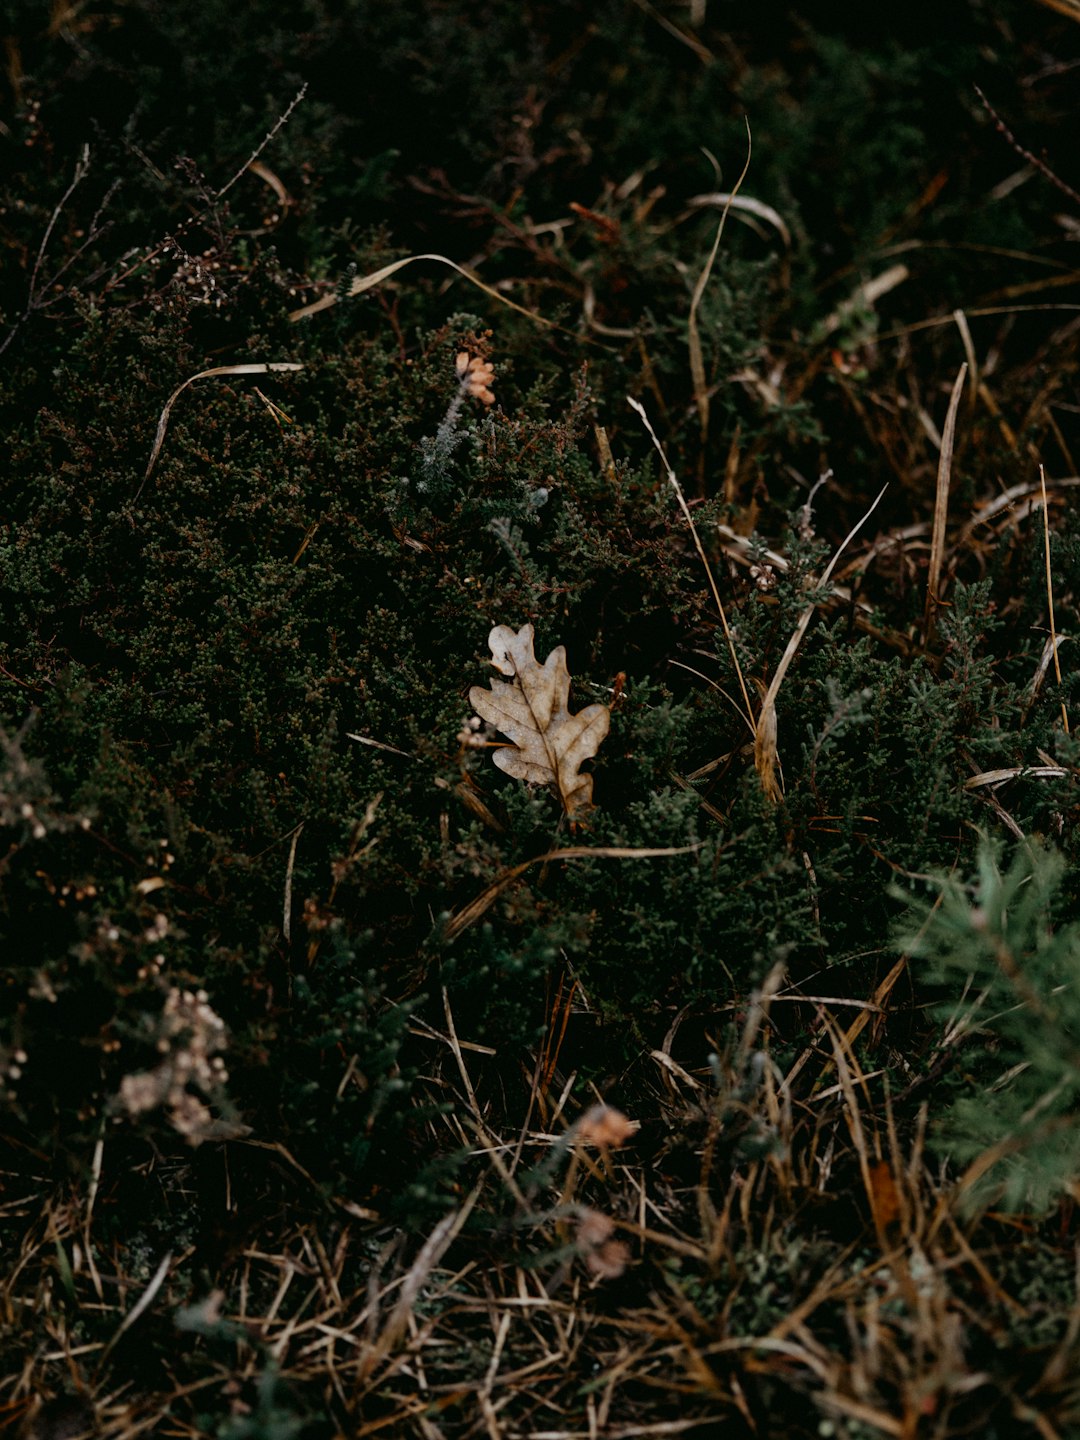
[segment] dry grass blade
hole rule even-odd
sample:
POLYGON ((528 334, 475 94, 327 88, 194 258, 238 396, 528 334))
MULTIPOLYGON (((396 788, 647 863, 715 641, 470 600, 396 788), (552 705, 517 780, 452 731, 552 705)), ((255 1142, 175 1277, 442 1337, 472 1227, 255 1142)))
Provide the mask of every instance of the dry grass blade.
POLYGON ((278 200, 283 212, 288 208, 291 202, 288 192, 280 178, 272 169, 260 160, 254 159, 248 162, 247 169, 270 187, 278 200))
POLYGON ((853 314, 872 307, 876 301, 911 277, 907 266, 898 264, 889 267, 882 273, 858 285, 852 294, 839 305, 822 323, 818 333, 823 338, 840 328, 853 314))
POLYGON ((1051 766, 1020 766, 995 769, 977 774, 965 782, 964 789, 973 790, 988 786, 995 786, 1018 777, 1045 779, 1059 779, 1066 778, 1070 772, 1063 767, 1051 766))
POLYGON ((687 203, 694 209, 712 206, 719 206, 734 212, 752 216, 769 224, 777 231, 786 247, 791 248, 792 238, 789 228, 781 215, 771 206, 753 197, 737 195, 737 191, 706 193, 691 197, 687 203))
POLYGON ((364 1358, 361 1372, 368 1376, 382 1358, 389 1354, 406 1328, 416 1300, 426 1280, 462 1228, 475 1205, 485 1183, 482 1179, 473 1189, 460 1208, 447 1214, 435 1227, 422 1247, 401 1286, 398 1298, 378 1340, 364 1358))
POLYGON ((628 396, 627 401, 640 417, 660 457, 668 480, 675 492, 681 509, 690 529, 693 540, 706 574, 721 620, 725 636, 739 682, 744 708, 741 713, 751 732, 755 732, 752 708, 732 635, 718 588, 680 484, 670 465, 643 406, 636 400, 628 396))
MULTIPOLYGON (((782 791, 776 778, 778 759, 775 701, 792 660, 798 649, 816 608, 811 604, 803 613, 787 645, 764 697, 755 728, 755 765, 767 797, 774 801, 781 799, 782 791)), ((868 510, 850 532, 835 553, 819 582, 821 588, 826 586, 842 554, 871 516, 883 497, 887 487, 883 487, 868 510)))
POLYGON ((1052 661, 1056 659, 1060 644, 1068 637, 1058 636, 1046 640, 1039 663, 1028 687, 1023 709, 1021 713, 1021 723, 1026 722, 1027 717, 1040 692, 1046 674, 1052 661))
POLYGON ((156 464, 165 438, 172 409, 176 401, 186 388, 200 379, 232 375, 247 375, 297 371, 304 368, 303 363, 289 362, 266 362, 214 367, 197 373, 186 380, 171 394, 161 413, 151 453, 144 476, 135 497, 137 501, 156 464))
POLYGON ((304 827, 304 821, 293 831, 287 862, 284 892, 282 933, 286 941, 291 941, 292 886, 296 852, 300 835, 304 827))
POLYGON ((707 66, 714 63, 716 57, 698 38, 682 29, 664 15, 647 0, 634 0, 635 4, 654 20, 665 31, 690 50, 707 66))
POLYGON ((555 861, 601 858, 643 859, 676 856, 694 852, 700 847, 696 844, 682 847, 641 848, 572 846, 551 850, 506 870, 472 901, 450 916, 443 933, 446 942, 452 941, 483 915, 506 888, 533 866, 555 861))
POLYGON ((1080 476, 1067 476, 1042 485, 1025 482, 1010 487, 982 505, 965 524, 958 538, 963 542, 980 527, 991 523, 1001 516, 1006 516, 1009 523, 1014 525, 1029 515, 1035 507, 1039 496, 1047 489, 1056 491, 1080 486, 1080 476))
POLYGON ((124 1318, 103 1351, 99 1365, 100 1366, 119 1340, 150 1306, 158 1293, 168 1274, 173 1258, 171 1250, 163 1258, 145 1290, 136 1303, 124 1318))
POLYGON ((974 409, 979 394, 980 382, 979 368, 973 340, 964 309, 957 308, 953 316, 960 334, 969 370, 969 392, 970 408, 974 409))
POLYGON ((956 419, 968 366, 966 361, 961 366, 954 383, 943 433, 939 460, 924 621, 924 639, 929 644, 939 600, 940 577, 944 554, 949 492, 954 445, 956 419))
POLYGON ((688 318, 688 340, 691 374, 703 445, 707 438, 709 418, 709 401, 701 342, 697 319, 697 312, 713 268, 728 214, 748 173, 752 151, 751 133, 748 119, 746 123, 748 143, 747 156, 740 176, 732 192, 726 199, 709 256, 694 288, 688 318))
MULTIPOLYGON (((902 654, 914 654, 914 647, 908 636, 903 632, 875 622, 875 607, 871 602, 860 597, 844 584, 830 585, 828 600, 830 604, 844 606, 858 628, 887 644, 902 654)), ((743 568, 750 569, 758 562, 750 537, 739 534, 727 524, 717 524, 715 528, 726 554, 743 568)), ((898 538, 924 530, 925 526, 916 526, 907 531, 891 531, 845 567, 848 572, 854 564, 864 569, 879 551, 895 545, 898 538)), ((786 573, 790 567, 788 558, 766 547, 760 554, 765 563, 777 571, 786 573)))
POLYGON ((398 755, 404 758, 415 759, 416 757, 401 749, 377 740, 352 732, 346 732, 346 737, 366 746, 382 750, 386 752, 398 755))
MULTIPOLYGON (((1043 516, 1045 574, 1053 661, 1058 688, 1062 686, 1062 677, 1058 652, 1058 638, 1056 633, 1051 564, 1049 521, 1044 467, 1040 464, 1040 480, 1043 516)), ((1063 726, 1066 735, 1070 732, 1067 710, 1064 699, 1061 699, 1061 710, 1063 726)))
MULTIPOLYGON (((354 277, 344 298, 350 298, 363 293, 386 280, 404 268, 419 261, 428 260, 447 266, 490 297, 534 321, 550 328, 559 328, 551 321, 508 299, 493 288, 480 281, 472 272, 441 254, 427 253, 401 259, 365 276, 354 277)), ((333 307, 343 297, 335 291, 310 304, 290 313, 289 318, 293 323, 333 307)))
POLYGON ((887 1232, 892 1216, 893 1193, 885 1191, 877 1177, 877 1165, 874 1161, 880 1162, 880 1151, 875 1143, 872 1150, 863 1124, 858 1095, 857 1086, 865 1091, 866 1078, 861 1069, 854 1051, 830 1018, 826 1016, 824 1022, 833 1050, 833 1056, 845 1109, 845 1116, 880 1247, 886 1255, 890 1248, 887 1232))

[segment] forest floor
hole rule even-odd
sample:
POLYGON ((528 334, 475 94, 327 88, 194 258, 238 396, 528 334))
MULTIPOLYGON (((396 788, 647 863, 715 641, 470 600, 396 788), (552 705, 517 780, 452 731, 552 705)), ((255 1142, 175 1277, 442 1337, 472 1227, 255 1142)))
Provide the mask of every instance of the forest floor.
POLYGON ((0 830, 0 1432, 26 1440, 388 1437, 589 1440, 668 1436, 848 1440, 1080 1436, 1080 749, 1075 647, 1080 629, 1080 151, 1080 26, 1071 0, 864 7, 685 0, 393 5, 56 3, 49 13, 7 7, 0 116, 0 830))

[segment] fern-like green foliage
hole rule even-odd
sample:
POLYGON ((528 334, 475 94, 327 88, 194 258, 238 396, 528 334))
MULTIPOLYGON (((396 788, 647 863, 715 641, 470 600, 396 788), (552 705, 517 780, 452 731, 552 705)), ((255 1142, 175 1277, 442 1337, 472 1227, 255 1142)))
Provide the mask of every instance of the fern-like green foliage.
POLYGON ((960 1063, 953 1072, 956 1098, 937 1123, 937 1144, 952 1161, 967 1167, 961 1182, 967 1208, 1045 1211, 1080 1172, 1080 922, 1053 923, 1065 865, 1060 854, 1031 841, 1020 844, 1007 868, 1002 868, 1000 847, 985 840, 978 849, 976 875, 970 883, 942 879, 938 901, 924 908, 918 931, 903 938, 905 951, 929 964, 929 979, 944 986, 942 1050, 952 1050, 960 1063))

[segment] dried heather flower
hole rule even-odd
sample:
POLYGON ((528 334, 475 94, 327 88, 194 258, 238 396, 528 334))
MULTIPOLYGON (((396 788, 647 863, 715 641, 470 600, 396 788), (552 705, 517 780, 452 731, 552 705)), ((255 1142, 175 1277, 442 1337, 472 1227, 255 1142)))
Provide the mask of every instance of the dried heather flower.
POLYGON ((622 1240, 613 1239, 606 1242, 585 1257, 585 1263, 590 1272, 599 1279, 615 1279, 623 1274, 631 1259, 630 1247, 622 1240))
POLYGON ((631 1259, 630 1248, 625 1242, 614 1238, 615 1223, 612 1218, 600 1212, 588 1208, 581 1211, 578 1220, 575 1244, 589 1272, 599 1279, 617 1279, 625 1270, 631 1259))
POLYGON ((167 1080, 163 1081, 159 1071, 138 1073, 124 1076, 121 1083, 119 1095, 120 1102, 129 1115, 136 1116, 156 1108, 163 1102, 168 1088, 167 1080))
POLYGON ((462 726, 457 736, 459 744, 464 748, 485 748, 489 742, 482 732, 483 723, 478 717, 474 716, 463 721, 462 726))
POLYGON ((610 1216, 586 1207, 579 1213, 577 1226, 576 1243, 583 1252, 597 1248, 611 1238, 615 1229, 615 1223, 610 1216))
POLYGON ((599 1104, 590 1108, 580 1119, 577 1126, 577 1138, 581 1143, 614 1149, 625 1145, 639 1129, 639 1123, 630 1119, 620 1110, 604 1104, 599 1104))
POLYGON ((494 378, 494 369, 491 363, 478 356, 470 356, 469 351, 461 351, 456 356, 455 367, 465 393, 482 401, 487 406, 494 404, 495 398, 490 387, 494 378))
POLYGON ((157 1048, 163 1058, 154 1070, 124 1076, 117 1099, 129 1116, 135 1117, 162 1106, 166 1108, 171 1125, 194 1146, 213 1134, 216 1122, 196 1091, 211 1098, 229 1078, 219 1053, 226 1046, 224 1023, 211 1007, 205 990, 194 992, 173 987, 167 993, 160 1022, 157 1048))

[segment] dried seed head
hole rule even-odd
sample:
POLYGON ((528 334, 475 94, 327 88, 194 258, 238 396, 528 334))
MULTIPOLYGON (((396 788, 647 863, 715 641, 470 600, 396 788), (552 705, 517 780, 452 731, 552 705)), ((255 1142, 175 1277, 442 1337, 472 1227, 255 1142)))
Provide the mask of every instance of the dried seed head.
POLYGON ((489 743, 485 735, 481 733, 483 723, 479 718, 474 716, 464 721, 457 735, 458 742, 463 748, 470 749, 486 748, 489 743))
POLYGON ((466 394, 479 399, 488 407, 496 400, 490 387, 494 378, 494 369, 491 363, 478 356, 470 356, 469 351, 459 351, 455 359, 455 368, 463 389, 466 394))
POLYGON ((616 1108, 602 1104, 594 1106, 583 1115, 577 1124, 577 1138, 582 1143, 609 1148, 619 1148, 628 1142, 640 1127, 638 1122, 632 1120, 616 1108))
POLYGON ((599 1279, 615 1279, 622 1275, 630 1262, 631 1254, 629 1246, 622 1240, 613 1239, 606 1242, 585 1257, 585 1263, 590 1272, 599 1279))
POLYGON ((591 1209, 585 1209, 579 1214, 575 1239, 576 1247, 590 1273, 598 1279, 617 1279, 625 1270, 631 1259, 631 1250, 625 1242, 614 1238, 615 1222, 610 1216, 591 1209))
POLYGON ((615 1226, 613 1219, 609 1216, 592 1209, 584 1209, 578 1217, 576 1241, 581 1250, 597 1248, 611 1238, 614 1232, 615 1226))

